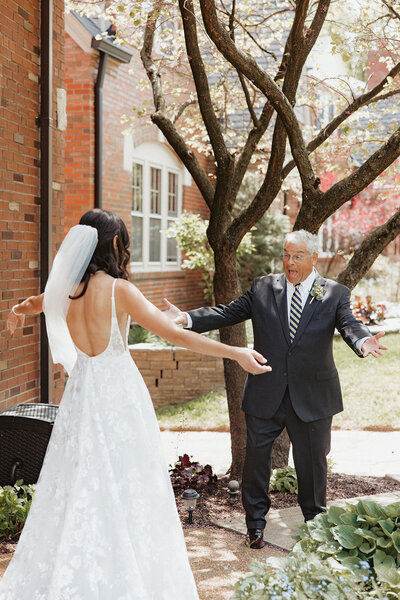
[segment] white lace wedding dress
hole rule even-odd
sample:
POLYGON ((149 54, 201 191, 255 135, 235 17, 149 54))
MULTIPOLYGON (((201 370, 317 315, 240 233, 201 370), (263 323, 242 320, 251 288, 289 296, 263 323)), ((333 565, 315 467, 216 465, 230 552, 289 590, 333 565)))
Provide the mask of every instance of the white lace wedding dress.
POLYGON ((100 355, 90 357, 78 350, 78 357, 64 392, 29 515, 13 558, 0 584, 0 600, 199 600, 189 564, 183 535, 168 472, 161 449, 159 431, 149 393, 120 333, 115 310, 113 281, 111 331, 108 347, 100 355))

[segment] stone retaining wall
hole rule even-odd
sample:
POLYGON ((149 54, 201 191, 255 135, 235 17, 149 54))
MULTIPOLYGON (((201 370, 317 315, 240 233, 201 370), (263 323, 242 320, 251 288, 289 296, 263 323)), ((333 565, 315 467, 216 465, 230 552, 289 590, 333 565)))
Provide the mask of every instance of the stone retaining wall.
POLYGON ((158 408, 167 404, 176 404, 189 401, 205 393, 224 388, 223 363, 222 359, 199 354, 183 348, 175 347, 163 347, 153 344, 135 344, 130 347, 130 353, 141 373, 148 388, 155 408, 158 408))

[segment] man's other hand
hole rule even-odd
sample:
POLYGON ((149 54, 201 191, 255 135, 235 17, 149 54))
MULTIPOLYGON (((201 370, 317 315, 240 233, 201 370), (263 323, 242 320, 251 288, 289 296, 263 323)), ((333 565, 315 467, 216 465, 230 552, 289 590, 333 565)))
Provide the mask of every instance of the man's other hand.
POLYGON ((167 317, 175 323, 179 325, 183 325, 184 327, 188 325, 187 315, 176 306, 171 303, 164 297, 163 302, 167 309, 163 312, 167 317))
POLYGON ((383 355, 383 351, 387 350, 387 347, 380 343, 380 337, 384 336, 385 332, 378 332, 376 335, 371 337, 366 340, 362 346, 361 350, 364 357, 368 356, 370 354, 376 358, 381 355, 383 355))

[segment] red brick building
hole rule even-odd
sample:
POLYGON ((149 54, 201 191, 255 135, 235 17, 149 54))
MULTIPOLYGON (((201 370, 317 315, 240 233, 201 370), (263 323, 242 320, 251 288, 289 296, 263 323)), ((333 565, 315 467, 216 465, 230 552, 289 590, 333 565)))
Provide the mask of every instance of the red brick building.
MULTIPOLYGON (((63 134, 65 106, 64 97, 64 3, 60 0, 45 2, 22 0, 10 1, 2 5, 2 34, 0 38, 0 66, 2 78, 0 92, 0 252, 1 288, 0 307, 2 319, 0 370, 0 410, 16 403, 39 400, 40 378, 44 393, 53 381, 52 368, 47 369, 47 345, 40 347, 40 319, 27 317, 24 328, 18 330, 12 339, 6 334, 4 321, 12 305, 30 295, 39 293, 45 279, 50 256, 63 235, 63 191, 64 185, 63 134), (39 362, 41 353, 44 366, 40 371, 39 362)), ((63 385, 60 370, 54 369, 54 385, 56 397, 63 385)))
POLYGON ((160 307, 164 295, 185 309, 203 303, 202 291, 199 285, 200 274, 180 269, 180 257, 174 240, 168 240, 163 232, 184 210, 207 216, 207 209, 201 195, 184 166, 167 144, 155 126, 147 125, 137 126, 133 133, 126 133, 120 118, 131 111, 131 107, 140 105, 146 99, 151 100, 151 93, 139 91, 138 81, 146 76, 137 52, 120 48, 109 41, 95 39, 102 29, 92 20, 70 13, 66 18, 66 39, 65 43, 68 120, 65 154, 65 229, 76 223, 82 213, 96 205, 96 121, 95 116, 96 104, 94 88, 99 76, 101 54, 108 54, 102 86, 102 111, 101 124, 103 141, 102 178, 102 208, 116 212, 124 219, 132 239, 131 279, 151 301, 160 307))

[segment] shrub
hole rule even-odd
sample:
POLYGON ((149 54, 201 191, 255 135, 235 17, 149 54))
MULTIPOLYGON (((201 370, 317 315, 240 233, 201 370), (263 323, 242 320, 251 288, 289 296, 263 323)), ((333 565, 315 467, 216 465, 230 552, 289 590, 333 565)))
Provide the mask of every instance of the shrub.
POLYGON ((359 585, 356 578, 350 570, 344 568, 332 558, 324 560, 316 554, 303 553, 300 549, 283 558, 268 559, 265 563, 251 562, 251 572, 240 579, 235 585, 235 592, 231 600, 323 600, 327 599, 338 600, 355 600, 363 597, 360 593, 359 585))
POLYGON ((22 530, 28 514, 31 504, 35 488, 35 485, 22 485, 23 481, 19 479, 14 486, 8 486, 0 487, 0 538, 7 540, 17 539, 22 530))
POLYGON ((197 490, 206 488, 209 491, 214 491, 216 487, 217 476, 213 474, 212 467, 209 465, 202 466, 197 462, 191 461, 188 454, 184 454, 183 456, 179 456, 179 460, 175 464, 170 470, 171 483, 176 494, 187 488, 191 488, 197 490))
POLYGON ((360 501, 355 505, 346 504, 346 508, 335 506, 299 527, 298 541, 290 554, 283 559, 271 560, 261 564, 252 563, 250 573, 240 579, 236 584, 233 600, 378 600, 399 600, 400 593, 400 501, 384 507, 372 501, 360 501))
POLYGON ((274 469, 272 470, 269 488, 269 492, 288 492, 292 494, 297 494, 298 490, 298 485, 296 472, 294 468, 290 466, 286 466, 286 467, 274 469))

